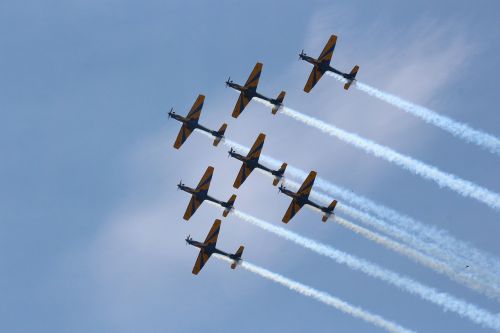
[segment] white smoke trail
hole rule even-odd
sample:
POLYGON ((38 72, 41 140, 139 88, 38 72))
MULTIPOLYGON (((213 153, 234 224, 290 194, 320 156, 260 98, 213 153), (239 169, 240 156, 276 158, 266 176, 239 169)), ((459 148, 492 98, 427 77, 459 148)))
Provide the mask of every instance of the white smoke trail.
MULTIPOLYGON (((356 134, 345 131, 332 125, 307 115, 301 113, 288 107, 282 107, 281 113, 310 126, 314 127, 329 135, 334 136, 343 141, 363 150, 368 153, 386 160, 426 179, 435 181, 441 187, 446 187, 453 190, 465 197, 470 197, 482 202, 495 209, 500 211, 500 195, 477 185, 469 181, 464 180, 452 174, 446 173, 433 166, 430 166, 422 162, 405 155, 399 153, 389 148, 376 143, 370 140, 363 138, 356 134)), ((258 99, 255 99, 266 106, 273 106, 269 102, 258 99)))
MULTIPOLYGON (((391 321, 385 319, 378 315, 373 314, 359 307, 351 305, 344 301, 325 292, 320 291, 311 287, 295 281, 273 272, 245 261, 241 261, 239 266, 262 277, 282 285, 305 296, 310 297, 329 306, 333 307, 356 318, 358 318, 388 331, 396 333, 409 333, 414 331, 405 328, 391 321)), ((217 258, 225 261, 232 262, 232 260, 226 257, 216 254, 215 255, 217 258)))
MULTIPOLYGON (((426 225, 421 222, 387 207, 323 179, 317 176, 315 183, 316 187, 335 197, 339 198, 396 225, 389 225, 381 220, 352 208, 341 201, 336 208, 364 223, 374 226, 380 230, 405 241, 430 255, 438 257, 453 266, 457 274, 471 275, 472 274, 480 276, 483 281, 483 285, 488 285, 496 290, 500 290, 500 262, 497 257, 480 250, 469 244, 457 239, 444 230, 431 226, 426 225), (474 262, 474 272, 463 272, 464 264, 474 262)), ((292 166, 287 167, 287 177, 291 176, 300 181, 306 179, 307 173, 292 166)), ((261 156, 262 160, 275 166, 282 163, 266 156, 261 156)), ((312 192, 312 196, 316 196, 325 203, 331 202, 331 198, 312 192)))
MULTIPOLYGON (((331 219, 336 223, 352 231, 357 234, 362 236, 404 256, 437 272, 445 275, 449 278, 483 294, 491 298, 500 299, 500 291, 498 287, 498 282, 484 281, 464 270, 456 270, 446 264, 446 263, 430 257, 422 253, 391 239, 348 221, 336 215, 331 219)), ((383 224, 369 223, 373 226, 387 231, 397 237, 408 241, 410 237, 406 237, 405 233, 401 231, 398 233, 396 229, 380 228, 384 224, 383 220, 379 222, 383 224)), ((326 203, 331 202, 331 199, 323 195, 312 192, 311 197, 318 199, 326 203)), ((294 189, 298 189, 300 185, 289 181, 286 183, 294 189)), ((419 248, 425 249, 425 245, 420 242, 416 242, 419 248)), ((311 206, 307 206, 313 210, 320 211, 311 206)), ((361 211, 356 215, 364 214, 361 211)))
MULTIPOLYGON (((415 104, 396 96, 379 90, 356 80, 352 85, 371 96, 375 97, 392 105, 423 120, 427 123, 434 125, 469 143, 473 143, 495 154, 500 155, 500 139, 494 136, 472 128, 469 125, 458 122, 447 117, 440 115, 429 109, 415 104)), ((327 75, 331 76, 342 82, 347 82, 345 78, 334 73, 327 72, 327 75)))
MULTIPOLYGON (((434 258, 439 258, 442 263, 446 263, 455 274, 447 274, 451 278, 463 284, 492 298, 500 299, 500 261, 495 257, 481 251, 466 243, 455 238, 444 230, 429 226, 362 196, 356 194, 349 190, 336 185, 317 177, 314 186, 334 196, 357 206, 383 219, 390 221, 396 225, 390 225, 383 221, 366 213, 360 211, 341 202, 337 205, 337 209, 360 221, 396 238, 434 258), (464 270, 465 264, 474 262, 474 270, 464 270)), ((306 178, 307 173, 290 165, 286 169, 287 179, 291 176, 301 182, 306 178)), ((249 148, 226 138, 223 142, 227 147, 231 147, 243 154, 248 154, 249 148)), ((265 164, 274 169, 278 168, 283 162, 262 154, 260 160, 265 164)), ((328 204, 333 199, 312 190, 311 196, 328 204)), ((286 180, 288 185, 298 184, 286 180)), ((200 132, 211 138, 210 134, 200 132)), ((449 273, 449 269, 443 272, 449 273)))
MULTIPOLYGON (((351 216, 392 236, 406 242, 406 246, 398 242, 341 218, 336 214, 332 219, 336 223, 364 237, 400 254, 437 272, 445 275, 449 278, 483 294, 486 296, 500 300, 500 276, 493 276, 490 274, 475 276, 468 270, 464 270, 463 264, 456 267, 450 266, 446 260, 453 260, 454 258, 449 256, 445 253, 441 253, 435 245, 427 242, 423 242, 402 230, 396 227, 392 227, 383 221, 377 219, 344 204, 338 204, 336 210, 346 213, 351 216), (435 257, 444 257, 443 261, 435 259, 435 257), (418 251, 410 247, 418 249, 418 251)), ((310 196, 314 200, 319 201, 327 205, 333 200, 332 198, 312 190, 310 196)), ((286 182, 287 186, 295 190, 299 188, 301 184, 288 180, 286 182)), ((259 169, 261 173, 271 178, 275 178, 268 173, 259 169)), ((310 208, 321 213, 316 207, 308 206, 310 208)))
MULTIPOLYGON (((371 231, 363 228, 336 216, 334 220, 339 224, 363 236, 403 255, 440 273, 444 274, 451 279, 483 294, 488 297, 500 300, 500 276, 494 274, 490 271, 483 272, 483 270, 474 268, 474 270, 464 270, 463 260, 455 257, 452 253, 443 250, 433 242, 423 241, 411 234, 394 226, 390 226, 386 222, 373 217, 354 208, 344 204, 338 204, 336 210, 343 212, 360 221, 406 243, 408 247, 371 231), (408 248, 410 246, 419 251, 408 248)), ((317 192, 312 191, 310 197, 327 205, 332 201, 332 198, 317 192)), ((291 181, 287 181, 287 185, 295 189, 300 188, 299 184, 291 181)))
POLYGON ((443 292, 440 292, 431 287, 427 286, 408 277, 402 276, 395 272, 388 270, 368 261, 343 252, 326 245, 300 235, 269 223, 237 210, 233 210, 233 213, 242 220, 250 223, 264 230, 275 234, 283 238, 291 241, 318 254, 328 257, 334 260, 338 263, 347 265, 349 268, 360 271, 372 277, 377 278, 385 282, 398 287, 402 290, 418 296, 423 299, 440 306, 445 310, 454 312, 464 318, 466 318, 477 324, 500 331, 500 316, 493 314, 470 303, 443 292))

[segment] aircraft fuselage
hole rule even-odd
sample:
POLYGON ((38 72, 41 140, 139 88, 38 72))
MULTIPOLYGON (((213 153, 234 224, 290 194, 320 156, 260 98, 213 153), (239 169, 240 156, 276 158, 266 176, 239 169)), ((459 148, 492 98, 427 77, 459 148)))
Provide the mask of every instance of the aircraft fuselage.
POLYGON ((354 78, 348 73, 344 73, 330 66, 328 62, 321 62, 316 59, 311 57, 304 54, 299 55, 301 59, 310 63, 318 67, 318 68, 323 74, 327 71, 329 71, 339 75, 343 77, 348 80, 353 80, 354 78))
POLYGON ((228 86, 242 93, 249 99, 251 99, 255 97, 269 102, 274 105, 278 105, 281 103, 278 103, 275 99, 269 98, 257 92, 256 88, 252 87, 253 88, 246 88, 240 85, 233 82, 227 82, 228 86))
POLYGON ((193 246, 201 249, 208 254, 219 254, 227 257, 234 260, 239 260, 241 259, 234 254, 228 253, 227 253, 223 251, 216 248, 214 244, 207 244, 192 240, 192 239, 188 238, 187 240, 186 238, 187 243, 193 246))
POLYGON ((191 245, 198 248, 202 249, 206 252, 210 254, 216 253, 219 254, 229 257, 230 257, 230 254, 216 248, 214 244, 207 244, 196 241, 189 239, 185 240, 191 245))
POLYGON ((241 161, 245 164, 250 168, 253 169, 258 168, 268 172, 274 175, 276 175, 277 171, 272 170, 266 167, 258 162, 258 159, 248 159, 247 157, 237 153, 233 152, 229 152, 230 156, 236 159, 241 161))
POLYGON ((205 200, 211 201, 222 206, 223 207, 228 208, 228 204, 225 202, 216 199, 208 195, 208 191, 199 191, 197 190, 184 185, 177 185, 179 189, 188 193, 196 197, 199 201, 203 202, 205 200))
POLYGON ((286 195, 292 198, 302 205, 309 205, 314 207, 324 212, 328 212, 328 209, 317 204, 316 203, 309 200, 308 196, 301 196, 296 193, 289 190, 285 188, 280 189, 280 191, 284 193, 286 195))
POLYGON ((206 132, 214 136, 218 137, 222 137, 217 131, 211 130, 198 123, 198 120, 189 119, 185 117, 178 115, 174 113, 169 113, 169 116, 178 121, 183 123, 184 124, 191 130, 198 129, 206 132))

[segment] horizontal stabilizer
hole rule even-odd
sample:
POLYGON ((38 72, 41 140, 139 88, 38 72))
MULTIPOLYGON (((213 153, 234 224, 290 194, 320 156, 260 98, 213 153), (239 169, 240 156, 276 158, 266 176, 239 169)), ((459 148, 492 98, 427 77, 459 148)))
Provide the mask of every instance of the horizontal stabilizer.
POLYGON ((224 123, 217 132, 217 135, 214 140, 213 145, 213 146, 217 146, 221 140, 224 136, 225 131, 227 127, 227 125, 228 124, 224 123))
POLYGON ((348 90, 352 83, 355 79, 356 76, 359 69, 359 67, 357 64, 351 71, 349 74, 349 78, 347 83, 345 83, 344 88, 346 90, 348 90))
POLYGON ((234 193, 230 198, 226 204, 225 211, 224 209, 223 216, 226 217, 232 209, 234 205, 234 203, 236 199, 236 195, 234 193))
POLYGON ((277 104, 272 109, 272 113, 273 115, 276 114, 280 107, 282 106, 284 98, 286 93, 285 91, 281 91, 281 92, 278 96, 275 101, 277 104))
POLYGON ((190 135, 193 131, 193 129, 189 128, 187 125, 183 124, 174 143, 173 147, 178 150, 190 135))
POLYGON ((277 186, 277 185, 279 182, 283 177, 285 170, 287 166, 287 163, 283 163, 280 168, 277 172, 274 180, 273 181, 273 186, 277 186))
POLYGON ((337 202, 337 200, 333 200, 331 204, 328 207, 328 211, 332 212, 332 214, 336 206, 337 202))
POLYGON ((325 222, 326 222, 331 215, 332 214, 333 214, 335 208, 337 203, 337 200, 333 200, 331 204, 328 207, 326 211, 324 216, 322 217, 322 221, 325 222))
POLYGON ((239 259, 234 261, 233 262, 231 265, 231 269, 235 269, 236 268, 238 264, 238 260, 241 259, 242 254, 244 250, 244 246, 240 246, 238 250, 236 251, 235 256, 235 257, 239 259))

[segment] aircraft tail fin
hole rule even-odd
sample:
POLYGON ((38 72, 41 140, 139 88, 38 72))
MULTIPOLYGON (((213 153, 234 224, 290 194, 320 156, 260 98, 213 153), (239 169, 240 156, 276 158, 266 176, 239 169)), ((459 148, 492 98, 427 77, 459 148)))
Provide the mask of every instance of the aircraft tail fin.
POLYGON ((322 216, 322 221, 325 222, 326 222, 333 212, 336 206, 337 202, 337 200, 333 200, 331 204, 330 204, 326 210, 326 211, 323 217, 322 216))
POLYGON ((275 100, 278 105, 275 105, 272 109, 272 113, 273 115, 276 114, 279 109, 282 105, 283 101, 285 97, 286 92, 285 91, 281 91, 281 92, 275 100))
POLYGON ((223 213, 223 216, 226 217, 233 208, 235 200, 236 200, 236 196, 234 193, 227 202, 225 206, 225 209, 223 213))
POLYGON ((236 252, 234 256, 238 259, 236 261, 235 259, 231 265, 231 269, 235 269, 237 267, 239 259, 240 261, 241 259, 241 257, 244 250, 244 246, 240 246, 238 250, 236 252))
POLYGON ((348 90, 352 83, 355 79, 356 76, 359 69, 359 66, 357 65, 353 67, 353 68, 349 74, 349 78, 347 83, 345 83, 344 88, 346 90, 348 90))
POLYGON ((280 168, 276 173, 275 178, 273 181, 273 186, 277 186, 277 185, 282 178, 284 174, 285 170, 287 166, 287 163, 283 163, 280 168))
POLYGON ((213 146, 217 146, 221 140, 224 136, 225 131, 227 127, 227 125, 228 124, 224 123, 217 132, 217 135, 214 140, 213 145, 213 146))

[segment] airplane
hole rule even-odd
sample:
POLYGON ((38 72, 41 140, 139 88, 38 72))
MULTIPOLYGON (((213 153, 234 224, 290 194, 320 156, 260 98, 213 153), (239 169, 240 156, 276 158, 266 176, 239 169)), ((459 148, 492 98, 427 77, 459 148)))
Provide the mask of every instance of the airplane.
POLYGON ((174 148, 179 149, 193 131, 197 129, 204 131, 210 134, 215 137, 213 144, 216 147, 224 136, 225 131, 227 127, 227 124, 223 124, 218 131, 211 130, 199 124, 198 121, 201 114, 202 109, 205 97, 204 95, 200 94, 197 98, 191 109, 186 117, 178 115, 173 111, 173 107, 168 114, 168 117, 174 119, 183 123, 178 135, 174 144, 174 148))
POLYGON ((281 167, 277 170, 272 170, 264 166, 258 162, 265 138, 265 134, 260 133, 250 150, 248 154, 245 156, 237 153, 231 148, 228 155, 243 162, 242 166, 233 185, 233 187, 238 189, 240 186, 255 168, 259 168, 268 172, 274 176, 273 185, 276 186, 282 178, 288 163, 283 163, 281 167))
POLYGON ((233 82, 229 77, 226 83, 226 87, 228 86, 236 90, 241 92, 238 100, 233 110, 232 117, 237 118, 241 113, 252 98, 256 97, 267 101, 274 105, 272 109, 272 114, 276 114, 276 113, 283 104, 283 100, 286 92, 282 91, 275 100, 262 95, 256 91, 261 73, 262 69, 262 63, 257 63, 254 68, 244 86, 238 84, 233 82))
POLYGON ((304 89, 306 93, 310 92, 311 90, 321 78, 325 72, 329 71, 335 73, 344 77, 347 81, 344 86, 344 90, 348 90, 355 78, 359 69, 358 65, 354 66, 350 73, 344 73, 330 66, 330 63, 336 43, 337 39, 337 35, 332 35, 328 41, 318 59, 315 59, 307 55, 303 50, 299 55, 299 59, 304 60, 314 65, 310 75, 304 89))
POLYGON ((245 246, 240 246, 237 251, 233 254, 227 253, 216 248, 216 245, 220 229, 221 221, 220 219, 216 219, 207 236, 203 243, 196 241, 194 241, 189 235, 186 239, 187 244, 200 248, 200 251, 195 264, 192 271, 192 273, 196 276, 206 263, 212 254, 216 253, 227 257, 233 260, 233 262, 231 265, 231 269, 235 269, 238 264, 241 260, 241 257, 245 246))
POLYGON ((317 173, 315 171, 311 171, 306 179, 300 187, 298 191, 295 193, 287 189, 282 185, 279 188, 279 192, 281 192, 288 196, 292 197, 293 199, 289 207, 282 220, 284 223, 288 223, 293 216, 306 204, 310 205, 322 211, 324 214, 321 221, 326 222, 328 218, 332 215, 338 200, 333 200, 331 204, 327 207, 323 207, 309 200, 309 194, 312 188, 317 173))
POLYGON ((176 186, 180 189, 188 193, 193 194, 183 217, 187 222, 203 202, 204 200, 208 200, 220 205, 224 208, 223 216, 226 217, 233 208, 236 199, 236 195, 233 194, 227 202, 220 201, 208 195, 208 192, 214 169, 211 165, 206 170, 204 174, 196 188, 194 189, 184 185, 182 181, 176 186))

